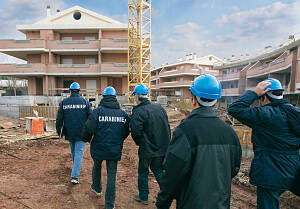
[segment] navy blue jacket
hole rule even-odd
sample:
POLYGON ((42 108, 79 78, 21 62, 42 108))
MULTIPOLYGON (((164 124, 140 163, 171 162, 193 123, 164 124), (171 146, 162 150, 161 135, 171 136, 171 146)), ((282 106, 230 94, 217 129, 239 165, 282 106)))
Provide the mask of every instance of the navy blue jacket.
POLYGON ((88 102, 78 94, 77 93, 73 93, 67 98, 62 101, 59 105, 59 107, 56 120, 56 130, 58 135, 61 135, 61 130, 63 130, 63 135, 65 135, 65 139, 71 141, 79 141, 83 139, 81 137, 82 129, 90 113, 90 107, 88 102))
POLYGON ((93 159, 102 160, 110 160, 119 161, 121 158, 123 146, 123 142, 129 134, 129 116, 125 111, 121 110, 119 104, 114 96, 105 96, 101 101, 100 106, 94 110, 85 125, 83 131, 82 136, 86 142, 90 142, 91 144, 90 152, 93 159))
POLYGON ((254 185, 270 189, 290 189, 292 186, 297 172, 300 168, 300 157, 299 153, 300 145, 300 110, 290 105, 283 99, 272 102, 264 106, 251 108, 250 105, 259 98, 255 92, 251 91, 248 91, 229 106, 228 113, 244 124, 252 128, 252 140, 254 152, 254 158, 252 162, 250 174, 250 183, 254 185))

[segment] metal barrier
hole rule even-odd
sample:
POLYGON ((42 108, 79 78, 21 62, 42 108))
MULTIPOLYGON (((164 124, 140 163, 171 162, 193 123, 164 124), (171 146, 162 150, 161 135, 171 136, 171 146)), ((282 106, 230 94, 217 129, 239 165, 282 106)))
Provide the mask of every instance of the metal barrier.
POLYGON ((58 108, 58 106, 19 106, 19 108, 20 118, 36 116, 35 112, 37 112, 38 116, 41 117, 52 119, 55 119, 57 114, 58 108))

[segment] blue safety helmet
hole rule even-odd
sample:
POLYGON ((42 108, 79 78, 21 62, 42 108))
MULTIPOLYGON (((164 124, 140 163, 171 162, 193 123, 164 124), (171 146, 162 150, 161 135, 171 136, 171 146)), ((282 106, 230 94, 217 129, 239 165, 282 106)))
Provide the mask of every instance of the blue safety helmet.
POLYGON ((74 82, 70 85, 69 90, 80 90, 80 85, 76 82, 74 82))
POLYGON ((134 95, 138 94, 142 95, 146 95, 149 94, 149 91, 147 87, 145 86, 147 85, 142 84, 138 84, 134 89, 132 94, 134 95))
POLYGON ((268 82, 272 83, 271 84, 265 88, 265 90, 269 88, 270 88, 270 91, 279 90, 285 91, 284 90, 284 89, 280 81, 276 79, 272 78, 270 78, 263 81, 268 82))
POLYGON ((220 99, 222 95, 221 83, 215 78, 217 77, 208 74, 205 74, 198 76, 193 82, 192 86, 189 89, 195 97, 196 96, 197 96, 201 98, 210 99, 220 99))
POLYGON ((117 92, 116 91, 113 87, 109 86, 107 87, 106 87, 103 93, 103 96, 109 96, 107 95, 117 96, 117 92))

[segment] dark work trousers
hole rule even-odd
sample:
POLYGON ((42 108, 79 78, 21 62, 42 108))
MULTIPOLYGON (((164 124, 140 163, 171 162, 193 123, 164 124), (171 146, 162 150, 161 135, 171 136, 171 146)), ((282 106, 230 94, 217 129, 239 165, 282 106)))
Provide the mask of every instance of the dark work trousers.
POLYGON ((159 186, 160 184, 163 172, 162 167, 163 157, 155 158, 141 158, 140 156, 139 160, 138 171, 138 182, 139 196, 141 200, 148 201, 149 188, 148 186, 149 166, 152 172, 153 172, 157 182, 158 182, 159 186))
MULTIPOLYGON (((115 196, 115 186, 117 167, 118 161, 114 161, 106 160, 107 174, 107 182, 105 196, 105 208, 108 209, 112 209, 114 208, 115 196)), ((92 180, 93 182, 91 186, 95 191, 99 193, 102 192, 101 175, 102 163, 102 159, 101 161, 94 159, 94 164, 92 172, 92 180)))
POLYGON ((272 190, 257 186, 257 209, 278 209, 280 208, 279 203, 279 199, 280 195, 285 191, 283 190, 272 190))

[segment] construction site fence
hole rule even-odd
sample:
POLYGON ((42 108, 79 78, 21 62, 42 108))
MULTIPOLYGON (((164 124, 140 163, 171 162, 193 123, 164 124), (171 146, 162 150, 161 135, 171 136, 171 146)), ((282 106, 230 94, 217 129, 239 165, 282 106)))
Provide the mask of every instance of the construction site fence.
POLYGON ((55 119, 57 114, 58 108, 58 106, 27 106, 9 105, 0 105, 0 115, 15 118, 34 117, 36 116, 41 117, 52 119, 55 119), (35 114, 36 112, 37 114, 37 115, 35 114))

